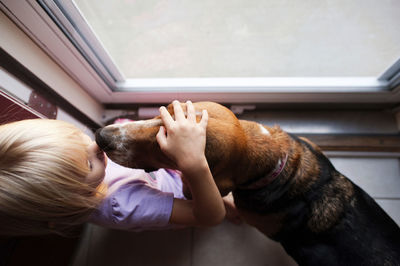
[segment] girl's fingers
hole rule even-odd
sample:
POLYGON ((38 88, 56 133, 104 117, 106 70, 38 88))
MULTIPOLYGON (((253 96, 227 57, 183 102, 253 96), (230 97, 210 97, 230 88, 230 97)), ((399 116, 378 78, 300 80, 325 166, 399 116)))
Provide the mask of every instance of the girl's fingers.
POLYGON ((161 118, 166 128, 170 128, 172 124, 174 121, 172 117, 165 107, 163 106, 159 109, 161 117, 161 118))
POLYGON ((196 117, 195 110, 194 106, 191 101, 187 101, 186 103, 187 109, 187 119, 192 122, 196 122, 196 117))
POLYGON ((159 145, 162 150, 167 146, 167 142, 166 133, 164 126, 160 126, 159 130, 156 136, 156 139, 159 145))
POLYGON ((204 128, 206 128, 208 123, 208 114, 207 110, 203 110, 202 113, 202 117, 200 122, 198 123, 204 128))
POLYGON ((185 119, 185 116, 181 106, 179 102, 180 101, 174 100, 173 103, 174 112, 175 116, 175 120, 177 121, 181 121, 185 119))

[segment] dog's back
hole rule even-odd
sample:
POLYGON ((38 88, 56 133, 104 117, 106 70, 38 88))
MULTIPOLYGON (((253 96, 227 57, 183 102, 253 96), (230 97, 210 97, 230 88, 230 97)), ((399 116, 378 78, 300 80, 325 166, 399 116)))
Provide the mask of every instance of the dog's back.
POLYGON ((301 265, 400 265, 400 235, 399 228, 391 218, 376 204, 374 200, 361 189, 354 184, 354 195, 351 201, 347 203, 344 211, 337 224, 325 231, 314 233, 304 226, 294 229, 290 235, 281 236, 280 242, 288 253, 301 265))

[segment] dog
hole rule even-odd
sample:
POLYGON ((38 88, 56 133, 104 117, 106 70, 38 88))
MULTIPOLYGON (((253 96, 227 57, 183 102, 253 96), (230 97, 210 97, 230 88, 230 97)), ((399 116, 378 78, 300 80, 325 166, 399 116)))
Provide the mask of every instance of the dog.
MULTIPOLYGON (((318 146, 307 139, 284 132, 277 126, 269 127, 250 121, 240 120, 227 108, 214 102, 199 102, 194 104, 196 111, 207 110, 209 115, 205 154, 216 184, 222 196, 232 191, 235 204, 242 218, 270 238, 281 243, 285 250, 300 265, 400 265, 400 228, 377 204, 369 195, 342 174, 337 171, 318 146)), ((150 171, 160 168, 170 168, 174 165, 161 151, 156 140, 156 135, 162 122, 159 116, 153 119, 108 126, 96 131, 96 140, 99 145, 113 161, 126 167, 143 169, 150 171)), ((169 104, 168 111, 173 115, 173 108, 169 104)), ((184 188, 185 195, 190 196, 184 188)), ((184 111, 186 106, 182 104, 184 111)))

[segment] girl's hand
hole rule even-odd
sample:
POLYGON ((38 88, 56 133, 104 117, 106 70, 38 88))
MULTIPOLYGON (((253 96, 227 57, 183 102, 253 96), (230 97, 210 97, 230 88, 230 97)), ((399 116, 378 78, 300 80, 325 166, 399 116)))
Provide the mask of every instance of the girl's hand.
POLYGON ((214 181, 205 156, 206 130, 208 119, 207 111, 203 110, 201 121, 197 124, 194 106, 189 100, 187 103, 187 115, 186 118, 180 104, 178 101, 174 101, 173 105, 175 116, 175 121, 164 107, 160 108, 161 117, 164 123, 165 127, 161 127, 157 135, 157 140, 162 151, 173 160, 185 178, 186 183, 191 192, 192 200, 179 199, 175 198, 170 219, 170 223, 176 224, 198 226, 211 226, 219 223, 225 218, 225 207, 222 199, 214 181))
POLYGON ((223 200, 225 207, 226 211, 226 215, 225 218, 229 221, 235 224, 239 225, 243 223, 243 221, 234 203, 234 200, 231 192, 228 195, 223 198, 223 200))
POLYGON ((196 118, 195 109, 191 101, 187 101, 187 115, 186 117, 179 102, 174 100, 173 104, 175 119, 175 121, 164 106, 160 108, 161 118, 163 121, 165 127, 161 126, 159 131, 156 137, 162 151, 176 163, 180 171, 185 172, 196 169, 206 161, 204 153, 206 141, 206 129, 208 121, 208 114, 206 110, 203 109, 201 121, 197 123, 196 118))

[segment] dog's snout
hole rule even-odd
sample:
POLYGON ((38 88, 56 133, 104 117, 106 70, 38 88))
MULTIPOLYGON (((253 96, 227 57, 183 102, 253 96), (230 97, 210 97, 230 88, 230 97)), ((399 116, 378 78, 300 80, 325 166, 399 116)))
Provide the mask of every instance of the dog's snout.
POLYGON ((113 131, 106 127, 98 129, 95 133, 95 139, 98 146, 105 152, 107 152, 115 149, 115 145, 112 140, 112 137, 113 131))

